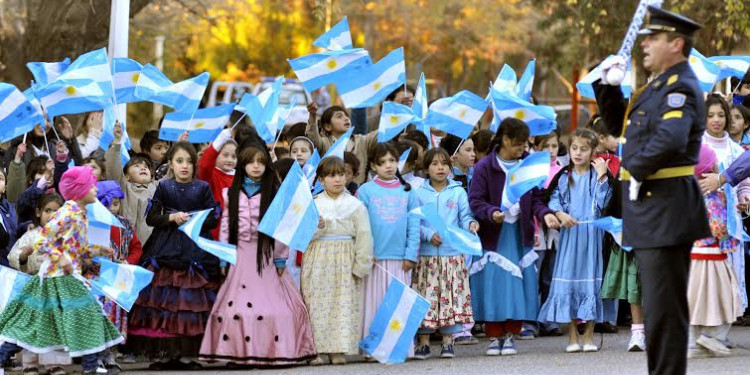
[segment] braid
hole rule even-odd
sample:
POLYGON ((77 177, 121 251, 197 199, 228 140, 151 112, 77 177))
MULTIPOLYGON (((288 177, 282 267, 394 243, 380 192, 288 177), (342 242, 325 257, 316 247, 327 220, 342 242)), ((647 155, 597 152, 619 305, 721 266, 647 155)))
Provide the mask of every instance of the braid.
POLYGON ((407 182, 404 179, 399 171, 396 171, 396 176, 402 185, 404 185, 404 191, 408 191, 407 192, 411 190, 411 185, 407 182))

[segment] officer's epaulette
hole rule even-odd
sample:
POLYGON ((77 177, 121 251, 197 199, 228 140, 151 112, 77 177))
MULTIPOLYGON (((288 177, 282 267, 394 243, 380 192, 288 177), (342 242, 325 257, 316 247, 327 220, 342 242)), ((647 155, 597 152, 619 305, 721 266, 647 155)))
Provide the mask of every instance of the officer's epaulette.
POLYGON ((667 86, 669 86, 677 82, 679 77, 678 78, 678 74, 674 74, 670 76, 667 81, 667 86))

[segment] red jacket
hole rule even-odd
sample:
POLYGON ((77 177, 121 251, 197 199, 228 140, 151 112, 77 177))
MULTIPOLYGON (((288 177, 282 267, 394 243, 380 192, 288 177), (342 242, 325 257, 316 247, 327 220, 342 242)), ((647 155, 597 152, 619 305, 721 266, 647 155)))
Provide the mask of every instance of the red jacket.
MULTIPOLYGON (((210 144, 204 151, 199 161, 197 175, 198 179, 206 181, 209 185, 215 199, 222 211, 225 209, 223 199, 222 190, 231 186, 234 178, 234 174, 229 174, 222 171, 215 166, 219 152, 210 144)), ((219 240, 219 225, 211 231, 214 240, 219 240)))
POLYGON ((621 159, 614 154, 609 152, 602 152, 604 153, 599 153, 594 156, 597 157, 602 157, 605 161, 609 160, 608 167, 612 175, 617 178, 621 163, 621 159))
MULTIPOLYGON (((139 264, 143 253, 142 246, 134 230, 128 246, 128 255, 126 259, 126 263, 135 265, 139 264)), ((122 229, 115 226, 111 226, 110 237, 111 235, 111 241, 116 244, 122 244, 121 235, 122 229)))

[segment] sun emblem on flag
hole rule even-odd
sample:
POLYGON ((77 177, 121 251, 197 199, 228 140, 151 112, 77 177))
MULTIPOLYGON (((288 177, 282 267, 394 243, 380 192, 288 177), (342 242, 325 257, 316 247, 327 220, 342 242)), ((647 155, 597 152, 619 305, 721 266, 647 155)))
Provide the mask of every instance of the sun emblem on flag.
POLYGON ((293 211, 297 214, 301 214, 302 212, 302 207, 301 205, 297 203, 293 203, 291 207, 292 211, 293 211))
POLYGON ((515 118, 522 120, 525 118, 525 111, 524 111, 521 109, 520 109, 516 111, 514 115, 515 118))
POLYGON ((460 118, 465 118, 467 113, 467 111, 468 110, 465 109, 461 110, 460 114, 460 118))
POLYGON ((390 118, 390 123, 394 125, 398 123, 399 121, 399 120, 398 116, 395 115, 391 115, 390 118))
POLYGON ((201 122, 196 123, 194 127, 197 128, 195 129, 201 128, 206 125, 204 121, 199 121, 201 122))
POLYGON ((721 67, 723 67, 725 65, 724 62, 720 61, 717 61, 716 64, 721 67))
POLYGON ((690 56, 689 60, 690 64, 696 64, 698 61, 698 59, 694 56, 690 56))
POLYGON ((139 79, 140 73, 136 72, 131 76, 131 80, 133 83, 137 83, 139 79))
POLYGON ((73 86, 68 86, 65 90, 66 94, 73 96, 76 92, 76 88, 73 86))
POLYGON ((374 90, 381 90, 379 89, 383 86, 382 85, 379 81, 377 83, 376 81, 373 85, 374 90))
POLYGON ((515 174, 511 174, 510 177, 510 182, 513 183, 515 182, 516 178, 515 174))
POLYGON ((128 289, 128 286, 126 282, 125 281, 121 281, 117 283, 116 286, 117 289, 120 290, 124 291, 128 289))
POLYGON ((327 63, 327 67, 332 70, 336 68, 337 67, 337 63, 336 60, 332 59, 330 59, 327 63))
POLYGON ((397 319, 393 318, 389 323, 389 329, 397 332, 402 330, 403 328, 403 323, 397 319))

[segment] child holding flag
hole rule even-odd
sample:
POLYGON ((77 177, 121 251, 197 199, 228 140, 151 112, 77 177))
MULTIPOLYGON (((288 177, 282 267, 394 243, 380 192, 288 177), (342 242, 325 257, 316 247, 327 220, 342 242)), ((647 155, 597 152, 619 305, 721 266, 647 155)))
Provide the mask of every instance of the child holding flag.
POLYGON ((246 147, 240 152, 238 167, 232 185, 223 191, 224 199, 221 222, 220 240, 238 246, 237 264, 231 267, 226 280, 219 291, 201 344, 201 357, 210 360, 221 360, 244 365, 285 366, 303 364, 316 357, 315 345, 307 311, 294 282, 285 268, 288 247, 257 230, 260 221, 268 209, 278 189, 278 181, 276 173, 268 163, 270 159, 262 145, 246 147))
MULTIPOLYGON (((160 182, 151 201, 146 220, 147 224, 154 227, 153 233, 143 247, 142 263, 154 273, 152 284, 142 290, 130 314, 128 346, 152 356, 158 356, 169 361, 152 362, 149 370, 171 369, 200 369, 201 365, 190 359, 197 357, 205 329, 205 325, 215 300, 220 278, 219 261, 217 257, 200 249, 189 236, 177 228, 189 220, 192 213, 217 207, 208 183, 194 178, 198 159, 194 146, 186 142, 177 142, 170 151, 167 158, 170 170, 174 177, 160 182)), ((218 215, 210 214, 204 223, 200 236, 210 238, 210 230, 218 224, 218 215)))
POLYGON ((598 136, 590 129, 578 129, 572 135, 569 149, 571 164, 563 169, 550 184, 549 191, 551 195, 549 205, 562 226, 558 251, 549 296, 539 312, 539 321, 546 322, 569 323, 569 342, 565 352, 591 352, 600 350, 593 342, 594 323, 603 321, 604 316, 603 306, 600 292, 602 285, 603 271, 602 248, 604 231, 593 226, 590 222, 600 218, 611 197, 611 177, 608 173, 607 163, 601 158, 594 159, 594 153, 598 144, 598 136), (587 321, 583 339, 583 346, 579 345, 577 325, 581 321, 587 321))
MULTIPOLYGON (((318 230, 303 256, 301 279, 301 291, 311 319, 316 348, 319 354, 328 354, 332 364, 346 364, 344 354, 356 354, 358 350, 358 343, 362 335, 360 324, 361 319, 360 306, 362 295, 362 279, 370 273, 373 260, 372 255, 373 241, 368 214, 364 204, 345 191, 345 168, 343 160, 336 157, 327 157, 322 160, 317 169, 317 177, 325 190, 315 197, 315 203, 320 214, 318 230)), ((323 365, 323 359, 319 357, 311 362, 312 365, 323 365)))
POLYGON ((371 168, 375 173, 374 179, 362 185, 357 192, 357 197, 367 209, 372 230, 374 246, 373 250, 377 265, 370 276, 365 279, 362 310, 363 322, 363 337, 367 336, 370 326, 390 284, 392 277, 396 277, 406 285, 411 285, 411 271, 416 265, 420 239, 419 218, 408 213, 418 207, 417 198, 410 185, 405 182, 398 171, 399 152, 391 143, 378 143, 371 154, 371 168))
MULTIPOLYGON (((232 129, 223 129, 213 142, 203 150, 198 163, 198 167, 197 178, 204 181, 208 182, 215 200, 220 207, 223 207, 223 198, 222 191, 231 186, 235 172, 235 168, 237 163, 237 144, 232 138, 232 129)), ((212 238, 216 241, 219 237, 219 229, 217 226, 212 232, 212 238)))
POLYGON ((91 293, 73 274, 80 275, 84 266, 90 265, 94 256, 111 254, 111 249, 88 244, 87 230, 86 205, 96 201, 96 180, 89 166, 71 168, 61 177, 60 190, 67 201, 41 230, 41 238, 34 246, 34 251, 46 254, 39 275, 33 277, 24 287, 20 296, 10 302, 0 316, 0 340, 5 341, 0 350, 0 363, 7 365, 12 355, 24 348, 40 354, 60 348, 66 348, 72 357, 83 356, 83 374, 93 374, 107 372, 104 368, 100 368, 99 357, 101 351, 121 343, 124 339, 113 325, 102 313, 101 307, 91 293))
POLYGON ((506 213, 501 210, 505 183, 509 170, 521 162, 529 137, 529 128, 522 120, 507 118, 502 121, 492 142, 492 151, 476 165, 469 197, 470 206, 481 227, 480 236, 484 253, 482 257, 475 258, 470 270, 470 282, 474 320, 485 323, 485 332, 491 340, 486 354, 491 356, 518 354, 513 336, 521 333, 522 321, 535 321, 539 307, 536 272, 533 263, 536 258, 533 250, 534 240, 533 217, 542 218, 549 227, 556 227, 556 220, 552 213, 544 204, 537 189, 527 192, 506 213))
MULTIPOLYGON (((419 345, 415 350, 415 359, 426 359, 430 357, 429 336, 439 329, 443 339, 440 356, 444 358, 452 358, 454 354, 452 335, 460 332, 463 328, 462 324, 473 324, 468 271, 464 255, 457 249, 443 243, 440 236, 424 219, 421 223, 421 242, 419 252, 419 257, 413 277, 414 288, 430 302, 430 308, 419 330, 419 345)), ((459 227, 476 233, 479 229, 478 222, 474 220, 469 207, 467 194, 461 184, 448 178, 452 165, 448 152, 441 148, 433 148, 427 152, 424 158, 424 167, 429 177, 429 183, 424 184, 417 192, 419 205, 435 201, 440 218, 448 225, 459 227)))

